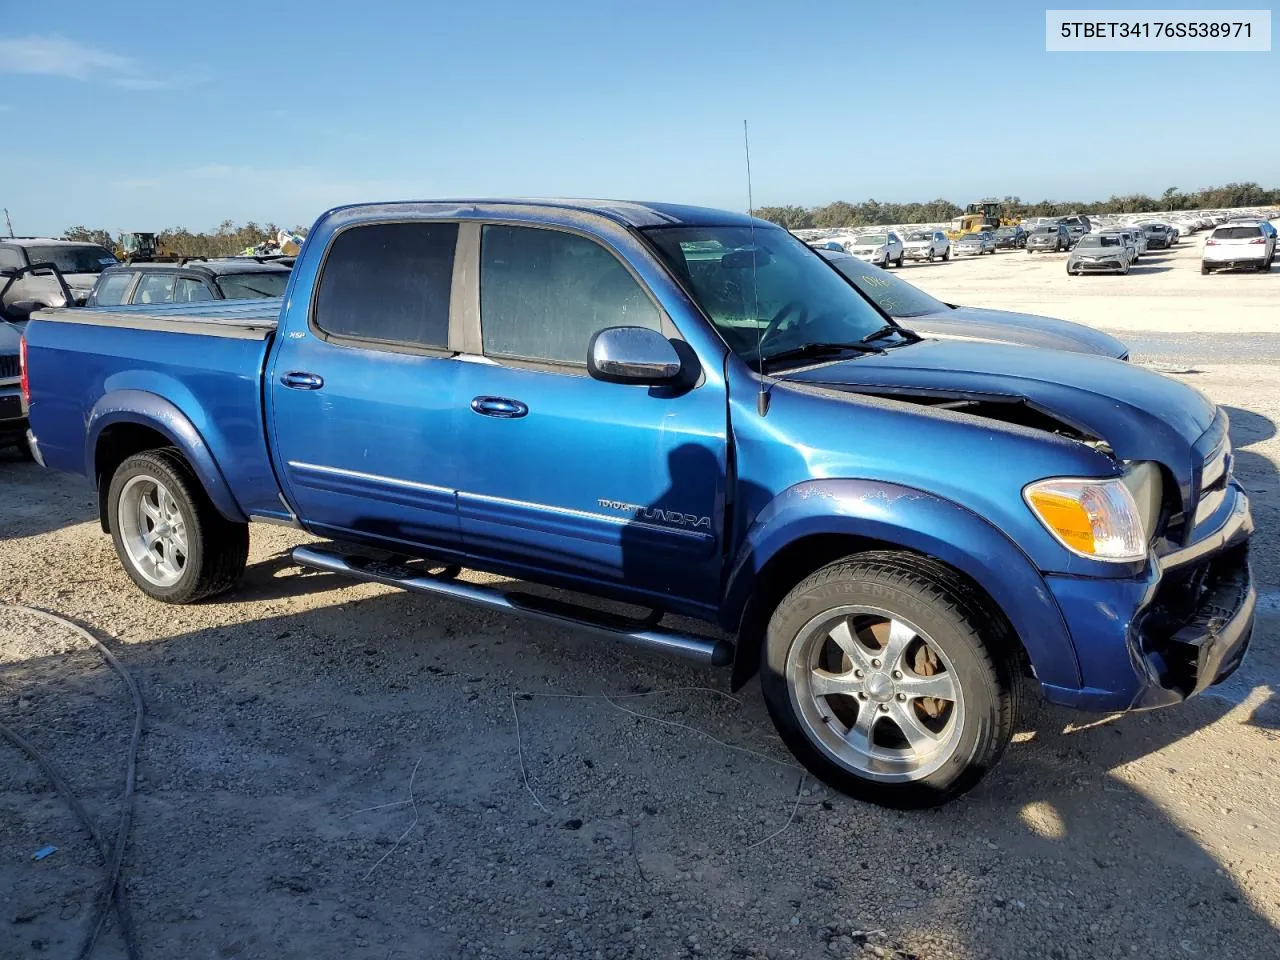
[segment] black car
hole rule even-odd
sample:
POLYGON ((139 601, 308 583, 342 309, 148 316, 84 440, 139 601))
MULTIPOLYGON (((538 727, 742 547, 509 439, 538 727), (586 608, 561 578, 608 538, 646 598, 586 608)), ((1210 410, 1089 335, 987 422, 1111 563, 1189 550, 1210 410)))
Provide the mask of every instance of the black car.
POLYGON ((1167 249, 1173 245, 1175 235, 1172 227, 1166 224, 1158 222, 1145 222, 1138 225, 1145 235, 1148 249, 1167 249))
POLYGON ((224 258, 170 262, 137 262, 111 267, 103 271, 86 303, 90 307, 145 304, 182 303, 227 299, 250 299, 282 296, 290 275, 290 268, 272 260, 263 261, 252 258, 224 258))
POLYGON ((1017 225, 998 228, 995 232, 996 249, 1016 249, 1025 248, 1027 241, 1028 233, 1023 227, 1017 225))

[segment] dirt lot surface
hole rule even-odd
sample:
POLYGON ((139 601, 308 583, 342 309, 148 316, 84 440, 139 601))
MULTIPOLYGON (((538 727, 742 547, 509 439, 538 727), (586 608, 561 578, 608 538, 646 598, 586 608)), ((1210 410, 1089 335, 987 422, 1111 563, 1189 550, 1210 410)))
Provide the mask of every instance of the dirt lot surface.
MULTIPOLYGON (((126 875, 134 924, 146 958, 731 957, 1111 958, 1280 957, 1280 575, 1276 540, 1280 525, 1280 337, 1259 337, 1245 364, 1208 357, 1182 376, 1231 409, 1239 473, 1254 494, 1264 611, 1247 665, 1216 695, 1154 714, 1106 717, 1042 709, 1030 717, 1000 767, 970 796, 938 812, 898 814, 836 796, 799 773, 774 735, 754 685, 731 699, 726 677, 540 625, 290 567, 284 551, 306 538, 285 528, 254 527, 250 571, 239 590, 211 602, 179 609, 147 601, 126 578, 94 518, 93 495, 80 479, 48 473, 0 452, 0 603, 32 604, 77 620, 105 639, 140 685, 147 709, 126 875)), ((1270 276, 1201 276, 1187 248, 1125 278, 1065 278, 1061 257, 1001 256, 903 271, 909 279, 957 302, 1040 311, 1118 329, 1177 333, 1179 324, 1220 330, 1280 322, 1280 267, 1270 276)), ((76 635, 0 607, 0 718, 58 763, 105 832, 115 828, 132 713, 121 679, 76 635)), ((38 768, 0 739, 0 958, 70 956, 88 921, 103 872, 100 857, 38 768)), ((94 955, 102 960, 125 955, 114 923, 94 955)))

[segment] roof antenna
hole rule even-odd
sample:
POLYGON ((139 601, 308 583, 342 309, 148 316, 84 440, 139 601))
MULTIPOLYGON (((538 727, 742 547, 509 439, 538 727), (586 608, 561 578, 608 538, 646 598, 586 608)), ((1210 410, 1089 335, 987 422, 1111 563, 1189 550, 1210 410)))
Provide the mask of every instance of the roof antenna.
POLYGON ((8 209, 4 208, 5 221, 8 229, 10 238, 14 238, 14 233, 10 218, 8 209))
POLYGON ((755 244, 753 203, 749 147, 748 121, 744 118, 744 149, 746 160, 748 199, 748 212, 751 243, 752 289, 754 302, 753 313, 756 322, 757 340, 757 361, 760 380, 757 401, 757 413, 762 417, 767 414, 769 402, 766 386, 762 348, 763 342, 763 332, 760 326, 758 288, 758 251, 755 244))

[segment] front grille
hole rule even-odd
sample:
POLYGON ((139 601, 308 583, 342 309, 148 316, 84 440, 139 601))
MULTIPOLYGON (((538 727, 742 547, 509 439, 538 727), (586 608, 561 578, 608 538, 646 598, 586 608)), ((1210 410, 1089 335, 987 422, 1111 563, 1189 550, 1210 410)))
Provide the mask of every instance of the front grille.
POLYGON ((15 378, 20 375, 19 357, 15 356, 4 356, 0 358, 0 379, 6 379, 15 378))

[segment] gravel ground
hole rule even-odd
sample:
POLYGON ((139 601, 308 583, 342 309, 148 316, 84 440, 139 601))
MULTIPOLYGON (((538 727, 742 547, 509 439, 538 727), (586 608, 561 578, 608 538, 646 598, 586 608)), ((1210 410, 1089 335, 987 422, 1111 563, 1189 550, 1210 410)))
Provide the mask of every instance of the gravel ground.
MULTIPOLYGON (((240 590, 211 602, 179 609, 150 602, 131 586, 94 519, 93 496, 80 479, 47 473, 0 452, 0 602, 36 605, 72 618, 106 637, 141 687, 147 706, 126 882, 135 925, 147 958, 718 957, 1122 958, 1280 956, 1280 703, 1280 571, 1277 564, 1280 364, 1256 353, 1249 364, 1206 363, 1186 379, 1232 408, 1241 475, 1255 492, 1258 570, 1267 597, 1251 660, 1220 694, 1154 714, 1106 717, 1042 709, 1029 718, 1000 767, 971 795, 940 811, 901 814, 853 802, 800 775, 775 737, 754 686, 732 699, 724 676, 533 623, 291 568, 284 553, 303 536, 275 527, 254 528, 250 570, 240 590)), ((74 635, 0 607, 0 719, 54 758, 105 830, 116 821, 132 712, 121 680, 74 635)), ((101 859, 37 768, 0 740, 0 957, 69 956, 85 926, 102 873, 101 859), (31 853, 50 843, 58 852, 36 863, 31 853)), ((1222 316, 1236 301, 1223 276, 1202 278, 1222 294, 1199 304, 1205 315, 1222 316)), ((1063 269, 1045 259, 1025 268, 1028 301, 1046 273, 1063 269)), ((101 960, 125 955, 114 925, 95 954, 101 960)), ((949 264, 948 271, 1007 270, 1000 257, 994 265, 949 264)), ((972 294, 962 302, 1017 306, 972 294)))

